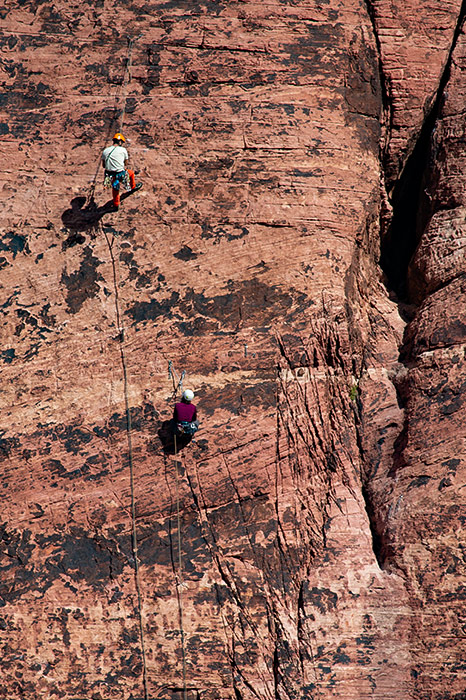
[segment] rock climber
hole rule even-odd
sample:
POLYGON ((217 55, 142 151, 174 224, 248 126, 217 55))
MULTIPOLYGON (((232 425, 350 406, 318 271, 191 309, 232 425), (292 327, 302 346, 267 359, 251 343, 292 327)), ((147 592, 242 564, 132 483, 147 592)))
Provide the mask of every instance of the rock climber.
POLYGON ((102 165, 105 170, 105 176, 104 185, 108 186, 112 186, 113 209, 118 210, 120 203, 120 185, 123 184, 127 190, 136 191, 142 187, 141 183, 136 184, 134 171, 125 166, 129 158, 127 149, 123 145, 126 140, 122 133, 117 132, 113 138, 113 145, 104 149, 102 155, 102 165))
POLYGON ((187 388, 182 395, 181 402, 176 403, 174 408, 173 419, 176 434, 180 436, 193 436, 198 429, 199 425, 197 418, 197 408, 192 402, 194 395, 193 391, 187 388))

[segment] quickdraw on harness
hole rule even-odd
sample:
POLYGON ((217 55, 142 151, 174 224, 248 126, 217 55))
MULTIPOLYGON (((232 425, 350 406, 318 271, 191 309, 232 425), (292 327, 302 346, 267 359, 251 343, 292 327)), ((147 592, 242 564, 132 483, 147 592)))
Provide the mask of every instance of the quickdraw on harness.
POLYGON ((107 171, 106 170, 104 180, 104 187, 111 187, 116 190, 120 190, 120 183, 127 191, 131 191, 131 187, 129 177, 127 171, 121 171, 116 173, 112 173, 107 171))
POLYGON ((178 422, 176 427, 177 429, 177 434, 180 436, 184 435, 190 437, 194 436, 197 431, 199 427, 197 421, 188 422, 190 421, 181 421, 183 422, 178 422))

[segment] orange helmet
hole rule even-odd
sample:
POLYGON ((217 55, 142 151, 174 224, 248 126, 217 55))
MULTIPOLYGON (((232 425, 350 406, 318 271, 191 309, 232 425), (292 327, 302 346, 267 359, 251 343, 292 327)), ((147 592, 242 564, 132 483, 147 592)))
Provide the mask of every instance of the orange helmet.
POLYGON ((115 134, 113 138, 114 142, 116 140, 120 140, 124 142, 125 142, 125 138, 124 138, 123 134, 122 134, 118 132, 118 133, 115 134))

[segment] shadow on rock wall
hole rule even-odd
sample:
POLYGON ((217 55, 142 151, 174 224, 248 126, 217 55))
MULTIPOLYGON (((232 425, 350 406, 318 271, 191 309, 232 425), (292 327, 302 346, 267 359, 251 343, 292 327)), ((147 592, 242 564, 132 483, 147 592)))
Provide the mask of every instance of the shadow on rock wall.
POLYGON ((159 428, 158 435, 161 441, 163 450, 165 454, 175 454, 184 448, 193 441, 193 436, 185 435, 177 435, 175 444, 175 431, 174 433, 175 425, 172 419, 164 421, 159 428))
MULTIPOLYGON (((80 196, 72 199, 70 203, 71 207, 64 211, 61 218, 64 225, 75 234, 79 232, 96 230, 97 225, 104 215, 113 211, 113 205, 112 200, 107 201, 104 205, 98 206, 92 197, 88 203, 86 197, 80 196)), ((69 236, 75 242, 80 242, 75 240, 76 236, 69 236)))

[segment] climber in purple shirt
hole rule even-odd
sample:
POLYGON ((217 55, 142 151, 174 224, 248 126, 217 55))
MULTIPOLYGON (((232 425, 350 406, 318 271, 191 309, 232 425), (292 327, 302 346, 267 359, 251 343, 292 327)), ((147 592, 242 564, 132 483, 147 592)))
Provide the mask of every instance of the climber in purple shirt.
POLYGON ((174 408, 173 419, 176 429, 177 434, 180 435, 192 436, 198 429, 197 412, 197 408, 192 402, 194 395, 193 391, 188 389, 183 392, 181 402, 176 403, 174 408))

